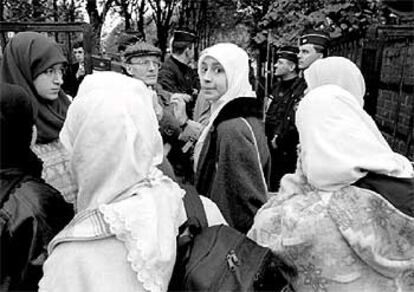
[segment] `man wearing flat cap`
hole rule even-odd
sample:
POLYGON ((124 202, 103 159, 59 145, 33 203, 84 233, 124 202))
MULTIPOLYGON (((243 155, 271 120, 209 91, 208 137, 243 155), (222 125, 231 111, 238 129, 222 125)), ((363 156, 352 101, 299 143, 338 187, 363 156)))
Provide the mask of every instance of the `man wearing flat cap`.
POLYGON ((278 191, 280 180, 284 174, 294 172, 296 167, 297 155, 296 150, 299 138, 294 119, 296 107, 298 103, 303 96, 306 84, 303 78, 299 77, 298 72, 298 60, 297 55, 299 51, 297 47, 289 46, 283 46, 277 52, 277 61, 275 65, 275 75, 278 79, 272 90, 271 101, 270 105, 266 113, 265 126, 265 130, 268 141, 272 159, 271 166, 270 191, 278 191))
POLYGON ((299 70, 304 70, 308 68, 312 63, 319 59, 323 58, 327 56, 327 50, 329 46, 330 38, 328 34, 322 31, 318 31, 311 29, 305 31, 299 39, 298 43, 299 43, 298 64, 299 70))
POLYGON ((158 84, 158 74, 161 63, 161 50, 153 45, 143 41, 139 41, 131 45, 127 45, 123 57, 125 70, 128 75, 144 82, 154 93, 153 98, 154 108, 158 118, 160 127, 160 131, 163 138, 165 154, 168 154, 171 145, 177 143, 180 130, 179 124, 173 113, 173 106, 171 103, 172 93, 165 90, 158 84))

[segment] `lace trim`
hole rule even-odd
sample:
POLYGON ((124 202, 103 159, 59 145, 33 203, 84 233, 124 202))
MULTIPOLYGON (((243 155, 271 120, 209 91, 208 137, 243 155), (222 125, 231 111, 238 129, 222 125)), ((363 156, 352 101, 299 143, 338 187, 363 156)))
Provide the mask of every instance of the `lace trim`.
POLYGON ((118 239, 126 244, 128 251, 127 259, 131 266, 134 272, 136 272, 138 281, 142 283, 144 288, 149 291, 163 291, 167 290, 163 286, 162 276, 156 271, 147 266, 143 254, 143 250, 142 248, 144 244, 143 240, 138 237, 136 228, 132 228, 133 223, 125 218, 118 212, 108 206, 105 205, 100 207, 100 211, 104 214, 104 219, 110 226, 111 232, 115 234, 118 239))
POLYGON ((176 235, 178 234, 179 218, 179 204, 182 204, 181 195, 166 193, 159 189, 156 195, 141 189, 135 197, 128 199, 129 203, 124 201, 113 204, 100 206, 99 209, 102 213, 105 221, 109 224, 111 233, 115 234, 116 238, 123 242, 127 249, 127 259, 137 276, 138 281, 143 284, 144 289, 150 291, 167 291, 168 285, 172 272, 175 261, 176 251, 176 235))

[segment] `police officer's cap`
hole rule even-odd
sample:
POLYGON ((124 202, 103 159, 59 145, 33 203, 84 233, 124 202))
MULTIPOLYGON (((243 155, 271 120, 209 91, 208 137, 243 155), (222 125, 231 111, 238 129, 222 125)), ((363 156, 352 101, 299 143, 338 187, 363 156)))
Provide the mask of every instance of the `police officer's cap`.
POLYGON ((299 53, 299 49, 297 47, 293 46, 282 46, 277 52, 277 57, 289 60, 297 64, 298 62, 297 54, 299 53))
POLYGON ((173 36, 174 43, 175 42, 186 42, 191 43, 195 42, 197 37, 196 36, 193 32, 186 30, 175 30, 173 36))
POLYGON ((308 30, 307 29, 299 39, 299 46, 307 44, 311 44, 318 45, 324 48, 326 48, 329 46, 330 38, 328 34, 322 31, 319 31, 312 29, 308 30))

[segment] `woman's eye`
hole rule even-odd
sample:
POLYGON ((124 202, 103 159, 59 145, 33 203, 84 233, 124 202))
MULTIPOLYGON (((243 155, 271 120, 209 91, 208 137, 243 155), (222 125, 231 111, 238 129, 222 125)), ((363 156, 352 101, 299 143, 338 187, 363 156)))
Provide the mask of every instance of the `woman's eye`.
POLYGON ((52 75, 54 70, 50 68, 48 68, 45 72, 45 74, 50 75, 52 75))
POLYGON ((214 71, 212 71, 216 74, 219 74, 223 72, 223 69, 219 67, 214 68, 214 71))

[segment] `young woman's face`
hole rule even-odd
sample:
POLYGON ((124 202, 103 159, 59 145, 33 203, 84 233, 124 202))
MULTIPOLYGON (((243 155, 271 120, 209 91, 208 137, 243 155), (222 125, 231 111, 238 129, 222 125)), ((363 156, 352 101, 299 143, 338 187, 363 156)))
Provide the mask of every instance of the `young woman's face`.
POLYGON ((227 79, 225 71, 221 64, 217 60, 212 57, 207 56, 202 62, 199 69, 199 74, 201 86, 201 92, 204 98, 208 101, 213 102, 217 100, 226 93, 227 89, 227 79))
POLYGON ((37 92, 40 97, 49 100, 54 100, 58 98, 58 94, 61 89, 61 85, 63 84, 64 64, 57 64, 47 69, 36 77, 33 81, 34 86, 37 92))

